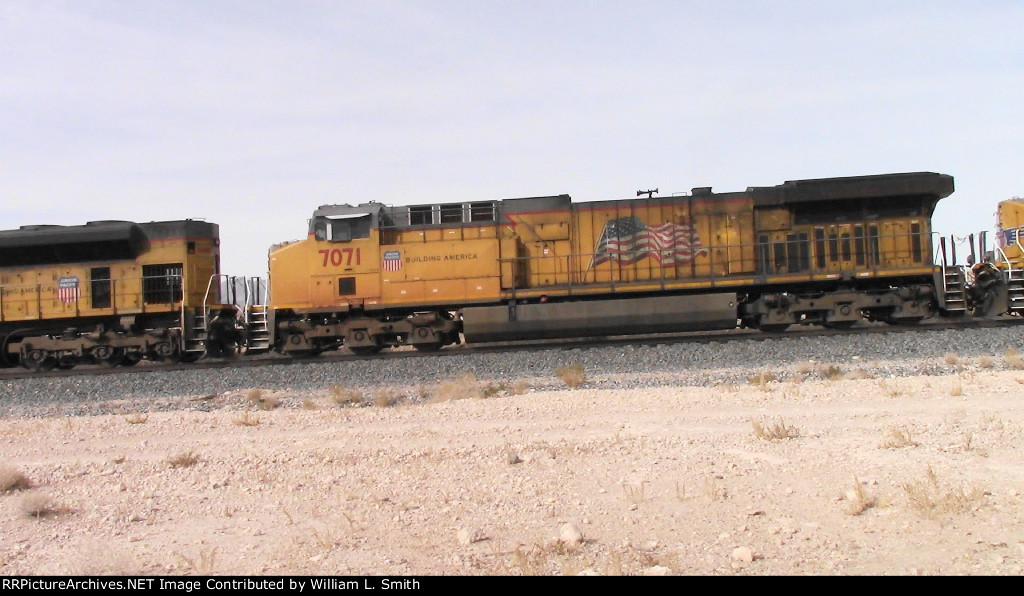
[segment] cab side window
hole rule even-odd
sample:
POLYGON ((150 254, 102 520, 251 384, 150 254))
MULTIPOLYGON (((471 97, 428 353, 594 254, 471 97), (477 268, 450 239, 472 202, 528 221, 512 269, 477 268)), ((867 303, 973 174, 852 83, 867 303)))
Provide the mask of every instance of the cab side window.
POLYGON ((340 242, 346 242, 356 239, 369 238, 372 224, 372 215, 367 215, 351 218, 325 218, 318 220, 314 227, 315 238, 319 241, 340 242))

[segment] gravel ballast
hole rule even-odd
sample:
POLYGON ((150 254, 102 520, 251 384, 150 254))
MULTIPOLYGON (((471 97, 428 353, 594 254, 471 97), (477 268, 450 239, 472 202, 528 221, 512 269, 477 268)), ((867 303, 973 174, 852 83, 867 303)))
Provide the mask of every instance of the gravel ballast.
POLYGON ((550 347, 527 351, 475 353, 461 348, 449 348, 443 356, 399 359, 365 359, 335 362, 299 361, 269 366, 136 372, 124 374, 0 380, 0 416, 80 415, 129 410, 157 411, 182 408, 201 409, 212 407, 207 401, 170 400, 161 398, 207 396, 251 389, 318 395, 336 385, 359 388, 394 387, 411 399, 439 381, 468 373, 485 382, 500 383, 527 380, 534 389, 558 388, 563 385, 553 374, 557 367, 572 364, 582 365, 590 382, 588 386, 603 389, 647 388, 667 385, 703 386, 745 382, 753 374, 768 372, 781 379, 807 372, 808 364, 833 365, 842 373, 859 371, 862 375, 888 377, 947 374, 952 367, 944 360, 950 353, 966 359, 991 356, 995 370, 1006 366, 1002 356, 1007 349, 1024 350, 1024 330, 1018 326, 961 330, 943 329, 880 334, 850 334, 819 337, 791 336, 703 343, 623 344, 581 348, 550 347))

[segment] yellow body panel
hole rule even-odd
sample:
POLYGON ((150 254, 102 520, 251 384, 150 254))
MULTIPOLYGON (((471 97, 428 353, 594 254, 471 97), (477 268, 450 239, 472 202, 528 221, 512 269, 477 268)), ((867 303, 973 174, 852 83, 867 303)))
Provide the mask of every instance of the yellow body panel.
POLYGON ((807 281, 825 281, 868 277, 931 274, 930 229, 927 218, 901 218, 820 225, 794 223, 789 208, 755 208, 751 199, 707 200, 687 197, 675 202, 632 201, 589 204, 566 211, 510 214, 513 224, 502 228, 502 279, 506 297, 513 294, 523 297, 606 294, 690 290, 807 281), (660 231, 665 242, 658 246, 646 244, 626 246, 634 251, 607 259, 606 231, 616 224, 619 236, 628 236, 625 230, 646 229, 648 237, 660 231))
MULTIPOLYGON (((0 268, 0 322, 32 321, 178 311, 182 307, 202 304, 210 277, 216 272, 218 249, 211 238, 190 239, 172 238, 149 241, 145 251, 132 260, 96 261, 56 265, 34 265, 0 268), (163 264, 182 265, 182 292, 168 292, 167 299, 144 299, 143 266, 163 264), (77 297, 62 297, 58 287, 62 280, 77 280, 77 297), (92 278, 93 270, 109 269, 109 281, 92 278), (192 252, 187 248, 190 243, 193 247, 192 252)), ((211 303, 218 301, 217 292, 208 296, 211 303)))
POLYGON ((1018 269, 1024 267, 1024 199, 1016 198, 1000 202, 997 209, 998 229, 1000 235, 999 242, 1000 248, 1013 268, 1018 269))
POLYGON ((334 309, 342 311, 354 308, 374 310, 433 304, 441 305, 496 300, 499 295, 499 251, 494 226, 485 227, 421 230, 393 237, 390 244, 379 245, 379 231, 373 231, 369 238, 342 242, 321 241, 312 238, 275 247, 270 254, 271 297, 275 308, 296 309, 334 309))
POLYGON ((517 200, 496 208, 495 222, 477 225, 464 219, 445 223, 436 217, 411 220, 411 215, 396 207, 391 211, 377 205, 321 207, 320 217, 342 221, 367 213, 392 214, 398 223, 372 229, 367 238, 338 241, 308 239, 273 248, 270 257, 271 301, 274 308, 342 313, 351 309, 380 310, 455 309, 464 304, 502 303, 513 298, 567 297, 708 290, 718 288, 742 289, 774 284, 845 281, 908 274, 926 276, 932 273, 930 231, 928 217, 871 217, 858 222, 855 215, 835 219, 835 223, 805 223, 831 220, 828 214, 799 220, 792 205, 755 199, 742 193, 712 195, 708 192, 690 196, 572 204, 566 195, 517 200))

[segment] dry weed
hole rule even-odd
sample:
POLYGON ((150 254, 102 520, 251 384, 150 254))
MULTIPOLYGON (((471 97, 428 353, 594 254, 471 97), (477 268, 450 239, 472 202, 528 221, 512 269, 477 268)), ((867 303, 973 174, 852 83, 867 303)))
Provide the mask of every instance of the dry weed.
POLYGON ((67 512, 67 509, 60 505, 47 493, 31 490, 23 494, 20 505, 24 514, 30 517, 40 518, 56 516, 67 512))
POLYGON ((763 372, 756 375, 752 376, 748 378, 747 383, 753 385, 763 385, 770 382, 774 382, 778 381, 778 377, 774 374, 769 372, 763 372))
POLYGON ((543 544, 535 544, 527 549, 520 544, 512 554, 514 564, 520 575, 527 576, 552 575, 576 575, 584 568, 578 559, 578 545, 568 545, 560 541, 554 541, 543 544))
POLYGON ((243 411, 240 415, 232 419, 232 421, 235 425, 244 426, 257 426, 261 423, 259 417, 253 415, 248 411, 243 411))
POLYGON ((961 358, 957 353, 953 352, 949 352, 944 355, 944 362, 948 365, 955 366, 961 363, 961 358))
POLYGON ((192 450, 184 450, 168 458, 168 463, 171 468, 188 467, 196 464, 200 459, 198 455, 192 450))
POLYGON ((959 377, 953 379, 951 385, 949 394, 954 397, 963 395, 963 387, 959 377))
POLYGON ((857 368, 844 375, 842 375, 841 379, 847 380, 851 380, 874 379, 876 375, 874 372, 861 368, 857 368))
POLYGON ((374 405, 380 407, 390 407, 400 402, 401 396, 396 390, 382 387, 377 389, 375 392, 372 400, 374 405))
POLYGON ((145 423, 148 419, 148 414, 139 413, 138 411, 133 413, 129 414, 125 417, 126 422, 130 424, 138 424, 145 423))
POLYGON ((321 408, 314 400, 309 398, 306 398, 301 401, 301 407, 306 410, 317 410, 321 408))
POLYGON ((831 381, 841 380, 844 375, 844 371, 840 367, 833 365, 829 365, 822 370, 822 374, 825 379, 831 381))
POLYGON ((621 553, 616 550, 609 554, 608 560, 606 561, 604 573, 607 576, 621 576, 625 575, 624 567, 621 553))
POLYGON ((791 426, 787 426, 783 420, 779 419, 778 421, 772 424, 764 424, 758 421, 753 421, 752 424, 754 435, 758 438, 768 440, 790 439, 799 437, 799 430, 791 426))
POLYGON ((765 392, 770 391, 768 384, 772 382, 778 382, 778 377, 772 373, 768 372, 763 372, 748 378, 747 383, 758 387, 758 389, 765 392))
POLYGON ((988 369, 994 367, 994 360, 991 356, 987 355, 983 355, 978 358, 977 364, 980 368, 984 369, 988 369))
POLYGON ((907 497, 910 507, 926 517, 933 519, 957 514, 972 510, 977 508, 985 494, 983 490, 961 486, 956 487, 940 485, 934 472, 930 466, 926 470, 924 479, 907 482, 902 485, 907 497))
POLYGON ((83 545, 70 557, 64 560, 62 572, 78 576, 132 576, 145 575, 142 567, 134 557, 115 543, 98 538, 93 538, 83 545))
POLYGON ((443 380, 438 383, 433 395, 433 401, 451 401, 472 398, 477 398, 483 396, 481 385, 473 372, 467 372, 454 379, 443 380))
POLYGON ((577 388, 583 386, 587 381, 585 370, 582 364, 575 364, 556 367, 555 372, 556 376, 567 386, 571 388, 577 388))
POLYGON ((4 465, 0 467, 0 493, 10 493, 27 490, 31 488, 31 483, 27 477, 20 471, 12 467, 4 465))
POLYGON ((901 395, 901 391, 898 389, 890 385, 883 379, 878 379, 878 385, 882 392, 884 396, 889 397, 896 397, 901 395))
POLYGON ((645 489, 646 481, 641 481, 639 482, 623 482, 622 485, 623 491, 627 499, 631 504, 638 505, 644 501, 645 495, 645 489))
POLYGON ((268 396, 266 396, 259 400, 257 404, 259 409, 266 411, 274 409, 278 407, 280 402, 277 398, 268 396))
POLYGON ((496 384, 490 384, 482 388, 480 397, 486 398, 498 396, 509 396, 520 395, 526 393, 529 386, 525 381, 520 380, 510 383, 500 382, 496 384))
POLYGON ((209 575, 213 573, 216 554, 216 548, 212 547, 207 550, 200 549, 196 557, 192 558, 186 556, 182 553, 177 553, 178 558, 192 571, 204 575, 209 575))
POLYGON ((847 512, 851 515, 859 515, 868 509, 877 506, 877 498, 868 495, 863 485, 856 476, 854 478, 854 488, 846 493, 846 499, 849 504, 847 512))
POLYGON ((879 446, 884 449, 890 449, 917 446, 920 444, 913 440, 910 433, 906 428, 898 427, 890 427, 879 446))
POLYGON ((246 395, 247 400, 262 410, 271 410, 279 406, 279 399, 270 396, 266 396, 262 390, 258 389, 250 389, 246 395))
POLYGON ((329 391, 331 400, 338 406, 360 406, 363 402, 363 395, 358 391, 341 384, 337 384, 330 387, 329 391))
POLYGON ((1024 370, 1024 360, 1016 349, 1011 347, 1004 352, 1004 359, 1006 367, 1013 370, 1024 370))
POLYGON ((728 497, 728 493, 717 477, 713 476, 704 481, 703 487, 703 493, 706 499, 711 502, 715 502, 724 500, 728 497))

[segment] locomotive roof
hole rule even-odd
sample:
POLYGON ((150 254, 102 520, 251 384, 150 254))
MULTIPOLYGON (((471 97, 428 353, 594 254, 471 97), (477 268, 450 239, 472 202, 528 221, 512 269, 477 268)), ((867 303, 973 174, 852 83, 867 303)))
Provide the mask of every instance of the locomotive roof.
MULTIPOLYGON (((952 176, 930 172, 909 172, 874 175, 797 180, 791 180, 775 186, 754 186, 738 192, 713 193, 710 187, 692 188, 691 197, 714 200, 726 200, 734 198, 750 198, 755 206, 802 205, 801 209, 823 211, 860 207, 872 209, 894 202, 913 206, 917 213, 930 214, 938 200, 948 196, 955 190, 952 176), (839 201, 847 203, 841 207, 834 204, 839 201)), ((377 218, 384 214, 389 217, 389 225, 410 226, 410 210, 436 206, 497 204, 501 214, 537 211, 569 209, 573 206, 590 206, 631 203, 640 200, 646 203, 670 202, 685 200, 678 196, 667 196, 633 199, 572 202, 568 194, 506 199, 495 201, 467 201, 405 206, 387 206, 376 202, 364 203, 354 206, 346 204, 322 205, 314 212, 313 218, 339 219, 369 215, 377 218)), ((457 225, 458 221, 441 224, 437 219, 419 226, 457 225)))
POLYGON ((0 248, 23 248, 55 245, 118 241, 135 242, 147 239, 186 237, 217 237, 219 230, 216 224, 195 220, 185 220, 139 223, 117 220, 92 221, 84 225, 65 226, 61 225, 27 225, 15 230, 0 231, 0 248))
POLYGON ((149 241, 160 239, 191 238, 218 238, 219 229, 216 224, 193 220, 136 223, 128 221, 105 220, 74 226, 46 225, 25 226, 16 230, 0 231, 0 267, 22 267, 106 260, 134 260, 146 247, 149 241))
POLYGON ((950 195, 954 190, 953 176, 929 172, 913 172, 876 175, 814 179, 787 181, 780 185, 769 187, 748 187, 746 193, 752 197, 756 204, 771 205, 838 200, 865 199, 888 197, 925 196, 933 197, 936 201, 950 195))

